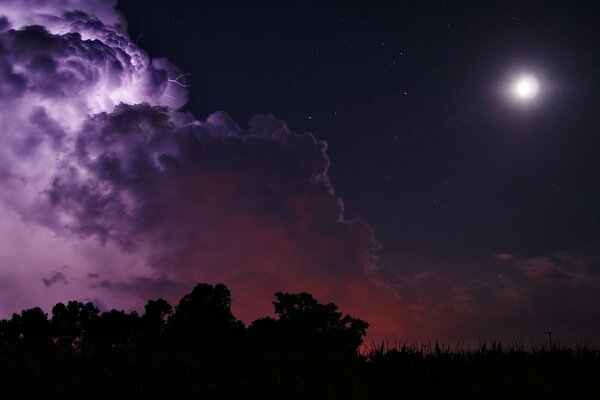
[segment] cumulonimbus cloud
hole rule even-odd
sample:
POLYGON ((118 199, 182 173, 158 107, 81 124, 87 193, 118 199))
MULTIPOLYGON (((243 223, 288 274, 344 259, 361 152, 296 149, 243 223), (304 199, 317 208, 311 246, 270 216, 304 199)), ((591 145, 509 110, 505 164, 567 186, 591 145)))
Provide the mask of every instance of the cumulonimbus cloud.
POLYGON ((0 95, 2 132, 0 174, 2 203, 19 214, 22 220, 42 227, 50 234, 71 242, 75 238, 84 242, 118 248, 125 258, 140 258, 147 269, 133 268, 116 278, 101 267, 83 267, 86 273, 68 282, 106 291, 105 296, 124 291, 143 298, 165 293, 174 299, 196 281, 226 282, 237 296, 236 307, 242 318, 248 319, 270 313, 270 303, 273 291, 310 291, 318 296, 343 303, 368 319, 385 302, 395 301, 396 293, 373 275, 379 246, 369 226, 360 220, 345 220, 342 201, 336 197, 328 176, 329 161, 325 143, 308 134, 293 134, 284 122, 269 115, 252 117, 247 128, 238 127, 224 112, 218 112, 201 121, 177 109, 185 103, 185 76, 165 60, 152 60, 128 38, 121 18, 113 11, 111 2, 25 2, 1 1, 0 14, 4 15, 0 35, 0 95))

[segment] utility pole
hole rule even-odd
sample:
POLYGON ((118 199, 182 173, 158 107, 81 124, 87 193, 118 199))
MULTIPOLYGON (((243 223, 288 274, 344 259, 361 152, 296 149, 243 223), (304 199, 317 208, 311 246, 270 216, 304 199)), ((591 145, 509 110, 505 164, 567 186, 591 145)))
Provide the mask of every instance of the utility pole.
POLYGON ((549 339, 549 348, 552 349, 553 345, 552 339, 552 335, 556 332, 552 331, 546 331, 545 334, 547 334, 549 339))

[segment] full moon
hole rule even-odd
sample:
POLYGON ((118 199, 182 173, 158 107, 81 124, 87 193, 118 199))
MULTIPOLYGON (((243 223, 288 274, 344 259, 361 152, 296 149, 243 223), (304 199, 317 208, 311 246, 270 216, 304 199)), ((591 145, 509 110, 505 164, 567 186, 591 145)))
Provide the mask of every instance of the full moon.
POLYGON ((539 91, 539 83, 536 77, 532 75, 523 75, 518 77, 513 84, 513 89, 512 87, 513 94, 516 98, 523 101, 527 101, 531 100, 536 97, 539 91))

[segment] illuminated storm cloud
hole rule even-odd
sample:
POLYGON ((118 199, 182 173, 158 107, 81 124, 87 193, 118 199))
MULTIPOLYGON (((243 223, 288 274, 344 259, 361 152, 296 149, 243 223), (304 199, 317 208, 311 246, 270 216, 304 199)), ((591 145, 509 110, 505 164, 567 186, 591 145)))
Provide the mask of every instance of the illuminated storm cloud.
POLYGON ((115 275, 101 279, 68 279, 70 287, 78 282, 110 298, 122 296, 121 290, 144 299, 161 293, 173 299, 196 281, 223 281, 241 295, 237 307, 241 317, 250 318, 270 313, 272 292, 305 290, 342 303, 363 314, 380 308, 380 301, 395 301, 396 295, 371 276, 379 247, 369 227, 361 221, 345 221, 342 203, 335 195, 327 174, 329 163, 325 143, 308 134, 291 134, 285 123, 270 116, 255 116, 247 129, 241 129, 223 112, 213 114, 204 122, 176 110, 185 103, 185 76, 165 60, 152 60, 129 39, 118 16, 112 12, 109 2, 28 2, 27 13, 20 2, 1 2, 2 30, 0 34, 2 126, 0 175, 3 183, 1 194, 4 204, 19 213, 23 221, 33 221, 70 242, 79 237, 89 248, 91 239, 97 242, 97 254, 104 254, 109 246, 118 246, 128 263, 132 257, 143 260, 147 268, 133 267, 128 278, 123 274, 124 264, 115 275), (351 298, 359 291, 368 298, 351 298))

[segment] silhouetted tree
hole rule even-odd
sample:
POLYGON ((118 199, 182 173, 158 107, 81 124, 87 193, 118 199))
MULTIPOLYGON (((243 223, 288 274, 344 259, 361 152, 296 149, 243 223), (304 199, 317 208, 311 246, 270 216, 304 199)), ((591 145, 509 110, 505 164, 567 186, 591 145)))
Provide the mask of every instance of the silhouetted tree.
POLYGON ((278 320, 270 317, 264 317, 256 320, 251 323, 248 328, 249 338, 252 341, 253 345, 269 346, 274 348, 274 345, 281 346, 281 339, 282 332, 281 325, 278 320))
POLYGON ((6 346, 8 344, 9 324, 7 320, 3 319, 1 320, 0 321, 0 347, 6 346))
POLYGON ((133 347, 138 343, 141 323, 141 319, 136 312, 127 313, 121 310, 110 310, 112 311, 102 313, 94 325, 89 335, 95 346, 102 349, 128 349, 133 347))
POLYGON ((9 336, 12 336, 12 342, 19 342, 26 346, 35 346, 48 345, 52 343, 51 327, 46 314, 41 308, 37 307, 24 310, 19 314, 14 314, 8 324, 9 336))
POLYGON ((85 303, 70 300, 66 306, 62 303, 56 304, 52 310, 52 320, 51 322, 55 341, 61 348, 66 349, 80 350, 85 337, 97 322, 99 315, 99 310, 91 302, 85 303))
POLYGON ((311 347, 315 350, 323 352, 334 352, 350 354, 355 354, 365 335, 369 324, 349 315, 343 315, 334 303, 321 304, 311 295, 307 293, 292 294, 277 292, 275 295, 277 300, 273 303, 278 319, 264 318, 254 321, 250 327, 251 336, 260 340, 264 343, 279 341, 279 345, 290 349, 311 347))
POLYGON ((143 318, 145 321, 159 324, 164 325, 172 312, 172 307, 166 300, 162 299, 155 300, 149 300, 145 307, 145 312, 143 318))
POLYGON ((141 340, 143 341, 146 346, 156 342, 163 334, 166 328, 168 319, 172 314, 172 307, 165 299, 158 299, 156 300, 150 300, 145 306, 145 312, 142 318, 143 331, 141 340))
POLYGON ((228 288, 222 284, 213 285, 205 284, 197 284, 191 293, 184 295, 177 306, 175 312, 170 316, 168 323, 170 331, 179 338, 185 340, 187 346, 193 345, 200 346, 213 345, 217 342, 231 341, 242 333, 244 327, 241 321, 237 320, 231 312, 231 294, 228 288))

